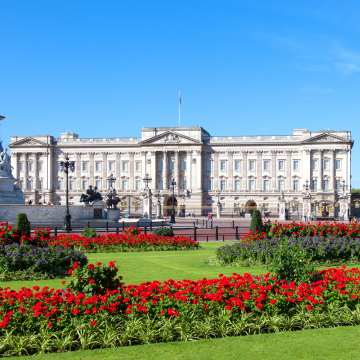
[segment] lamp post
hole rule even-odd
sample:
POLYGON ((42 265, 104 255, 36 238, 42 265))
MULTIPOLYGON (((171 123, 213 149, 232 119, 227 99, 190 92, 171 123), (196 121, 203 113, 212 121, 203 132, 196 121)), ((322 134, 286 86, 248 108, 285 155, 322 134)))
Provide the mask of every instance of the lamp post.
POLYGON ((149 189, 148 183, 149 184, 152 180, 152 179, 147 172, 145 176, 143 179, 143 180, 145 184, 145 188, 148 189, 149 189))
POLYGON ((345 179, 343 179, 342 182, 342 187, 341 185, 343 194, 345 194, 345 188, 347 191, 348 186, 346 185, 345 184, 345 179))
POLYGON ((44 189, 43 193, 44 205, 46 201, 45 198, 46 193, 44 189))
POLYGON ((110 174, 110 175, 107 179, 109 182, 109 190, 112 188, 116 179, 113 175, 114 174, 110 174))
POLYGON ((65 161, 61 161, 60 166, 60 170, 66 174, 66 210, 64 218, 64 224, 63 229, 67 231, 68 233, 72 231, 71 224, 71 216, 69 212, 69 207, 68 196, 69 198, 68 189, 68 177, 69 171, 73 172, 75 169, 75 164, 73 161, 69 162, 69 158, 66 154, 65 159, 65 161))
POLYGON ((172 202, 172 207, 170 223, 175 223, 175 219, 174 202, 174 192, 176 184, 175 178, 173 178, 170 183, 171 187, 173 191, 172 202))

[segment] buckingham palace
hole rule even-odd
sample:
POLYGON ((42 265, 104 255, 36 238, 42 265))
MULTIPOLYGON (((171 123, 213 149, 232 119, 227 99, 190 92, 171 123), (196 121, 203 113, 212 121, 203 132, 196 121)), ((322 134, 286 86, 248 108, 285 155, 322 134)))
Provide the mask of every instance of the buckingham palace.
POLYGON ((9 146, 11 150, 11 162, 14 176, 23 192, 27 202, 65 204, 65 176, 60 170, 60 164, 66 154, 75 164, 75 171, 69 175, 69 202, 75 204, 90 185, 96 186, 103 195, 111 185, 122 198, 121 211, 132 214, 141 213, 140 199, 146 173, 153 180, 148 184, 154 196, 160 201, 162 214, 166 213, 171 205, 173 193, 170 183, 174 179, 177 185, 174 191, 176 213, 192 213, 202 216, 215 211, 218 203, 222 213, 227 215, 245 213, 256 207, 273 214, 277 212, 280 194, 287 203, 301 204, 304 188, 309 188, 312 201, 335 203, 340 194, 350 194, 351 152, 353 144, 350 131, 336 131, 328 130, 312 132, 306 129, 294 129, 292 135, 213 136, 200 126, 188 127, 144 127, 141 131, 141 137, 81 138, 76 133, 62 133, 60 137, 48 135, 24 136, 12 136, 9 146))

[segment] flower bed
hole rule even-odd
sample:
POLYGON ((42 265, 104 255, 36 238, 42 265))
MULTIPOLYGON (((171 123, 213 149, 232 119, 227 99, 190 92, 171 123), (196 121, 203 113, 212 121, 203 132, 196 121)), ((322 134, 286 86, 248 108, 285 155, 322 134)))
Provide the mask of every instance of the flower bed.
POLYGON ((311 236, 322 236, 320 237, 334 236, 352 238, 360 237, 360 224, 331 223, 327 222, 323 223, 320 222, 315 225, 308 223, 299 223, 293 222, 289 224, 281 224, 276 221, 269 227, 269 231, 263 232, 262 233, 256 232, 254 233, 250 232, 241 239, 245 241, 260 240, 266 238, 273 238, 281 236, 292 236, 296 237, 311 236))
POLYGON ((0 354, 13 355, 118 346, 132 344, 210 338, 285 330, 293 330, 356 324, 360 324, 360 271, 356 269, 347 270, 342 268, 324 270, 319 273, 323 279, 310 285, 304 284, 287 283, 272 277, 268 274, 262 277, 254 277, 248 274, 212 279, 174 281, 170 280, 163 282, 154 281, 136 285, 123 285, 117 290, 108 291, 102 295, 87 297, 83 294, 45 288, 41 292, 37 286, 32 289, 22 288, 19 292, 6 289, 0 291, 0 354))
POLYGON ((87 259, 85 255, 80 252, 70 249, 66 249, 62 247, 38 247, 27 244, 13 244, 0 246, 0 281, 27 280, 31 280, 47 278, 61 277, 65 275, 70 268, 72 263, 76 261, 82 266, 87 265, 87 259))
POLYGON ((360 238, 355 238, 343 236, 329 235, 327 237, 313 236, 297 236, 293 235, 290 237, 283 236, 275 238, 265 238, 254 241, 245 241, 232 245, 222 246, 216 250, 216 256, 219 265, 246 266, 259 266, 266 265, 280 249, 291 249, 295 251, 302 251, 304 254, 304 258, 314 263, 314 265, 329 265, 358 264, 360 261, 360 238))
POLYGON ((148 234, 142 234, 139 228, 134 234, 128 228, 122 235, 110 234, 103 235, 93 238, 87 238, 83 236, 72 234, 69 235, 63 234, 56 237, 52 236, 48 239, 43 239, 48 245, 59 246, 63 246, 66 248, 78 249, 84 252, 92 253, 101 252, 118 252, 141 251, 156 251, 179 250, 197 250, 201 249, 200 244, 195 241, 182 236, 178 237, 160 237, 156 235, 148 234))

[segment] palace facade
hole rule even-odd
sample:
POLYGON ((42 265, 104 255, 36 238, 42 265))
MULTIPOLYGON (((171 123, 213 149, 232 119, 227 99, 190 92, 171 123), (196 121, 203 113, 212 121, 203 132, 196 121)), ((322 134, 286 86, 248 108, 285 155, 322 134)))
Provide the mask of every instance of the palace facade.
POLYGON ((143 179, 148 173, 152 180, 149 185, 157 199, 153 199, 153 211, 155 214, 157 200, 161 202, 163 214, 168 211, 172 197, 171 180, 174 179, 177 185, 174 191, 177 212, 204 215, 208 212, 216 212, 216 203, 221 202, 221 212, 228 215, 244 212, 256 206, 268 211, 277 213, 279 196, 283 190, 286 202, 301 204, 304 187, 308 183, 312 199, 316 202, 327 200, 336 203, 343 183, 349 186, 345 193, 350 194, 351 150, 353 143, 350 131, 311 131, 304 129, 293 130, 293 135, 243 136, 211 136, 202 126, 190 127, 146 127, 142 129, 141 137, 81 138, 75 133, 63 133, 59 138, 48 135, 26 136, 12 136, 10 145, 13 173, 28 202, 31 198, 33 203, 46 202, 65 205, 65 174, 61 172, 60 165, 66 153, 75 164, 75 171, 69 174, 69 189, 70 203, 77 203, 90 184, 96 186, 104 196, 110 183, 124 200, 120 203, 124 212, 141 213, 141 191, 144 187, 143 179))

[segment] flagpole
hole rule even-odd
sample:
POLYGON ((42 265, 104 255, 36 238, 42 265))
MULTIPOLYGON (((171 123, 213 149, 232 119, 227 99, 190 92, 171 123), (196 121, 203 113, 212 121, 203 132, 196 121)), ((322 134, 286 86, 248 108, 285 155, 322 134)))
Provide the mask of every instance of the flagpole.
POLYGON ((181 101, 180 90, 179 92, 179 128, 180 126, 180 111, 181 101))

